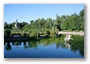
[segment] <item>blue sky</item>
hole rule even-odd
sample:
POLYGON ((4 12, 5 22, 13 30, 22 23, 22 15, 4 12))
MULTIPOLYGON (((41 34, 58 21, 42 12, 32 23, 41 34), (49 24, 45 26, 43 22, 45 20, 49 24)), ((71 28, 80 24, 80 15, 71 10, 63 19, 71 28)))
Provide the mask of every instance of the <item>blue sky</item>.
POLYGON ((41 19, 42 18, 46 19, 49 18, 55 19, 56 18, 56 14, 60 15, 58 16, 65 15, 70 15, 74 13, 80 14, 79 13, 83 8, 84 10, 84 4, 4 4, 4 22, 11 23, 16 21, 17 18, 19 22, 23 22, 24 21, 28 23, 30 23, 30 20, 35 20, 39 18, 41 19))

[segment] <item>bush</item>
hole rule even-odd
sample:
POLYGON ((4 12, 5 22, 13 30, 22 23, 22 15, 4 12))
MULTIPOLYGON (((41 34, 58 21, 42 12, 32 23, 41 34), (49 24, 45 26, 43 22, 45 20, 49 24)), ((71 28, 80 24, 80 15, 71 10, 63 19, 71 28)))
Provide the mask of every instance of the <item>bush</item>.
POLYGON ((55 37, 55 32, 54 31, 50 31, 51 35, 50 33, 51 37, 55 37))
POLYGON ((31 36, 36 37, 37 36, 37 32, 34 31, 30 33, 31 36))
POLYGON ((11 30, 10 29, 6 29, 4 32, 4 36, 6 37, 10 37, 11 35, 11 30))
POLYGON ((47 37, 48 36, 50 36, 50 31, 48 29, 46 32, 47 37))

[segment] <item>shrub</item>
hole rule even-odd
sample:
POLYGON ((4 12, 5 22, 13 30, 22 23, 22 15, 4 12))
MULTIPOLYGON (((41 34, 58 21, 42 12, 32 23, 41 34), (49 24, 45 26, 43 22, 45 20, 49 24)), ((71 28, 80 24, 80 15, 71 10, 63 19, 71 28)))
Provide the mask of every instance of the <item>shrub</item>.
POLYGON ((4 32, 4 36, 6 37, 10 37, 11 35, 11 30, 10 29, 6 29, 4 32))
POLYGON ((50 36, 50 31, 48 29, 46 32, 47 36, 50 36))

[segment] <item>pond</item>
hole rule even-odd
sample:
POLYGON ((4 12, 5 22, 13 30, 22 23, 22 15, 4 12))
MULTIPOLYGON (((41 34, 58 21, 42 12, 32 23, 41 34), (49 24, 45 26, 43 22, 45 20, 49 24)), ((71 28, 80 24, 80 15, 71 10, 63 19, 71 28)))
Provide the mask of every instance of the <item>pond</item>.
POLYGON ((17 41, 4 41, 4 58, 84 58, 84 36, 74 35, 72 35, 73 40, 68 43, 67 44, 64 40, 65 35, 63 35, 57 38, 48 38, 42 39, 38 41, 30 41, 32 40, 24 41, 23 40, 17 41))

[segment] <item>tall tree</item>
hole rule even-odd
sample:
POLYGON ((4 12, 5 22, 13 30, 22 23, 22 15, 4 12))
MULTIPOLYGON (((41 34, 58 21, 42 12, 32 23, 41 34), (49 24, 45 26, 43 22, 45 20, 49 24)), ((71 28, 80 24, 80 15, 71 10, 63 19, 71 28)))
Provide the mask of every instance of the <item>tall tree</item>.
POLYGON ((82 18, 84 15, 84 10, 81 10, 79 14, 82 18))
POLYGON ((57 15, 56 16, 55 24, 57 28, 57 29, 61 30, 61 18, 57 15))

